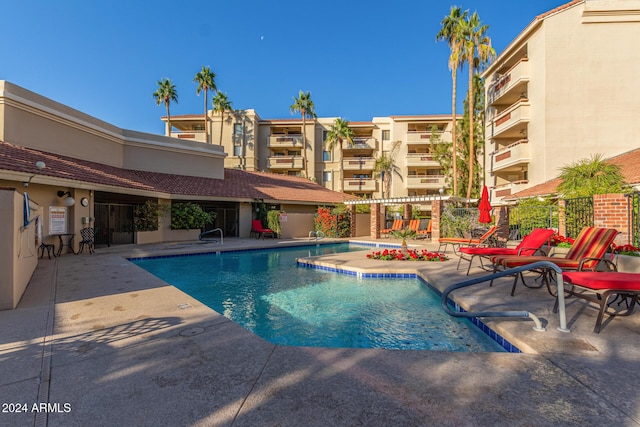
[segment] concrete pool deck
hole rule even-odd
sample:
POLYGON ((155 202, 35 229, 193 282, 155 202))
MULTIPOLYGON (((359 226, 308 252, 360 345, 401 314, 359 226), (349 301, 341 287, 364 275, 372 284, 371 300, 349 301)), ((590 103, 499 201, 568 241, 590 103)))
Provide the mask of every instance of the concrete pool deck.
MULTIPOLYGON (((512 279, 502 279, 490 288, 485 283, 454 293, 455 300, 474 309, 529 310, 546 322, 547 332, 533 332, 531 320, 485 319, 486 323, 526 353, 468 353, 367 349, 337 349, 277 346, 266 342, 173 287, 127 261, 125 257, 277 246, 290 243, 282 240, 226 239, 223 247, 212 243, 192 242, 101 248, 96 254, 66 255, 52 260, 42 259, 17 310, 0 311, 0 405, 0 425, 73 426, 97 425, 238 426, 386 426, 609 425, 640 426, 640 314, 607 320, 600 335, 592 333, 596 310, 575 298, 566 302, 570 333, 557 331, 558 317, 551 312, 554 300, 545 289, 518 288, 514 298, 509 295, 512 279)), ((386 269, 418 271, 437 290, 468 278, 456 270, 457 256, 444 263, 386 262, 366 259, 362 251, 323 257, 323 262, 340 267, 381 271, 386 269)), ((476 267, 470 277, 487 274, 476 267)), ((433 244, 418 242, 422 247, 433 249, 433 244)))

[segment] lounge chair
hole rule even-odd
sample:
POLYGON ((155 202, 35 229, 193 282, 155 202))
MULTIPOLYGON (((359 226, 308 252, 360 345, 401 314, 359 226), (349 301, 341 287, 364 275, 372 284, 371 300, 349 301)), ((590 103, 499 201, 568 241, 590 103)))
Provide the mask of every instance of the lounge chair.
POLYGON ((426 229, 419 229, 417 230, 416 239, 419 238, 424 238, 431 239, 432 227, 432 220, 429 220, 428 224, 426 229))
POLYGON ((459 269, 462 260, 469 261, 467 275, 469 275, 470 269, 474 259, 479 256, 482 269, 484 266, 482 260, 483 258, 490 259, 496 256, 507 256, 511 255, 520 256, 525 256, 534 255, 542 250, 542 246, 546 243, 555 232, 550 229, 537 228, 539 229, 533 229, 531 233, 524 237, 522 241, 514 248, 475 247, 459 247, 459 254, 460 256, 457 268, 459 269), (465 255, 469 256, 468 259, 465 255))
MULTIPOLYGON (((529 264, 540 261, 548 261, 553 263, 563 270, 568 271, 574 271, 586 269, 594 269, 599 265, 606 252, 610 247, 619 231, 608 228, 585 227, 579 234, 571 248, 564 257, 558 256, 495 256, 491 259, 494 265, 494 273, 500 269, 506 269, 523 266, 529 264)), ((511 293, 513 297, 519 277, 527 287, 522 273, 518 273, 515 278, 511 293)), ((541 271, 543 277, 543 282, 551 292, 546 271, 541 271)))
POLYGON ((391 232, 401 230, 403 226, 403 220, 401 219, 395 219, 393 223, 391 228, 383 229, 379 232, 382 234, 388 236, 391 232))
MULTIPOLYGON (((601 329, 604 313, 614 317, 618 315, 625 316, 630 314, 634 311, 635 305, 639 302, 640 292, 640 274, 636 273, 626 273, 614 271, 601 272, 585 271, 579 271, 575 272, 563 272, 563 278, 565 285, 570 284, 570 288, 565 288, 565 293, 589 301, 598 305, 599 310, 594 330, 595 333, 599 333, 601 329), (627 308, 621 311, 616 311, 609 306, 619 297, 621 300, 619 305, 625 302, 627 308), (609 303, 610 296, 617 296, 609 303)), ((557 300, 553 311, 557 313, 558 305, 557 300)))
POLYGON ((268 235, 273 238, 275 238, 275 233, 272 229, 265 228, 262 226, 262 222, 259 220, 252 220, 252 228, 250 233, 250 237, 251 236, 255 234, 257 239, 261 237, 264 239, 265 236, 268 235))
POLYGON ((492 236, 497 232, 497 226, 493 226, 479 238, 454 238, 456 237, 439 238, 439 245, 438 252, 446 252, 447 246, 451 244, 455 254, 456 252, 456 248, 460 248, 462 246, 469 246, 478 247, 486 244, 488 239, 492 236), (441 249, 444 244, 444 250, 441 249))

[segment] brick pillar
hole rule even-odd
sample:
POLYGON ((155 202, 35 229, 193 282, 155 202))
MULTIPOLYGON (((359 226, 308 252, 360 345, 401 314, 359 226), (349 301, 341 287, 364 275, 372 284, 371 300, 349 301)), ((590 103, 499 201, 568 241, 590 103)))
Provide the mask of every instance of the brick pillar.
POLYGON ((432 231, 431 236, 432 234, 432 241, 440 238, 440 221, 442 209, 443 204, 441 200, 433 200, 431 203, 432 210, 431 211, 432 231))
POLYGON ((494 207, 493 211, 495 215, 495 223, 498 228, 497 233, 497 237, 501 239, 508 240, 509 238, 509 210, 508 206, 500 206, 498 207, 494 207))
POLYGON ((380 237, 381 224, 383 223, 385 217, 381 214, 380 203, 372 203, 370 206, 370 219, 371 217, 370 224, 371 229, 370 232, 370 237, 373 239, 379 239, 380 237))
POLYGON ((404 218, 404 225, 406 228, 409 224, 409 222, 412 218, 412 205, 408 203, 404 205, 403 220, 404 218))
POLYGON ((356 237, 356 206, 355 204, 351 204, 350 206, 349 204, 350 220, 350 237, 356 237))
POLYGON ((615 240, 616 244, 621 245, 631 243, 631 236, 629 228, 630 220, 630 209, 629 205, 632 200, 623 194, 602 194, 593 196, 594 202, 594 227, 612 228, 620 231, 615 240))
POLYGON ((558 234, 562 236, 566 236, 567 231, 566 224, 566 203, 564 199, 560 199, 558 202, 558 230, 558 234))

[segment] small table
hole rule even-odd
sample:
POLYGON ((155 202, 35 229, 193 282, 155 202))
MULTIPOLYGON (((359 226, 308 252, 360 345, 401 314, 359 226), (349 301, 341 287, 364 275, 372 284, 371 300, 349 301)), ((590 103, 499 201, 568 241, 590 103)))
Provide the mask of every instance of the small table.
POLYGON ((63 247, 66 246, 70 248, 71 252, 75 254, 75 252, 73 249, 73 240, 75 236, 75 233, 62 233, 60 234, 53 234, 50 236, 57 236, 59 240, 59 246, 56 255, 58 258, 61 255, 63 247), (63 237, 68 237, 67 243, 65 246, 64 242, 63 237))

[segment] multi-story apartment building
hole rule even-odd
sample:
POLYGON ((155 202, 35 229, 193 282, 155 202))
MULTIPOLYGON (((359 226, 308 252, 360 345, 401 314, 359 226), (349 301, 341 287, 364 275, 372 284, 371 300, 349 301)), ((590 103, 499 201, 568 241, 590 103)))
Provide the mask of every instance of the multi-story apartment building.
POLYGON ((486 184, 492 188, 492 203, 497 202, 518 192, 556 178, 561 167, 597 153, 609 157, 637 148, 640 131, 640 78, 640 58, 631 47, 640 36, 640 0, 576 0, 538 16, 516 37, 484 72, 486 108, 486 184))
MULTIPOLYGON (((301 118, 281 119, 261 119, 254 110, 242 110, 225 114, 222 124, 220 114, 209 112, 209 143, 222 145, 226 154, 225 167, 290 175, 305 176, 305 157, 309 177, 327 188, 369 198, 382 198, 383 194, 390 197, 420 196, 436 194, 447 185, 439 163, 432 158, 433 142, 451 142, 451 115, 428 115, 377 117, 370 122, 349 122, 354 136, 352 145, 344 141, 341 149, 337 144, 331 148, 324 142, 335 118, 319 118, 315 120, 306 120, 306 157, 303 149, 303 122, 301 118), (392 175, 390 189, 385 189, 382 179, 375 171, 376 160, 383 154, 394 156, 396 171, 392 175)), ((203 115, 183 115, 171 117, 174 137, 205 142, 204 119, 203 115)))

